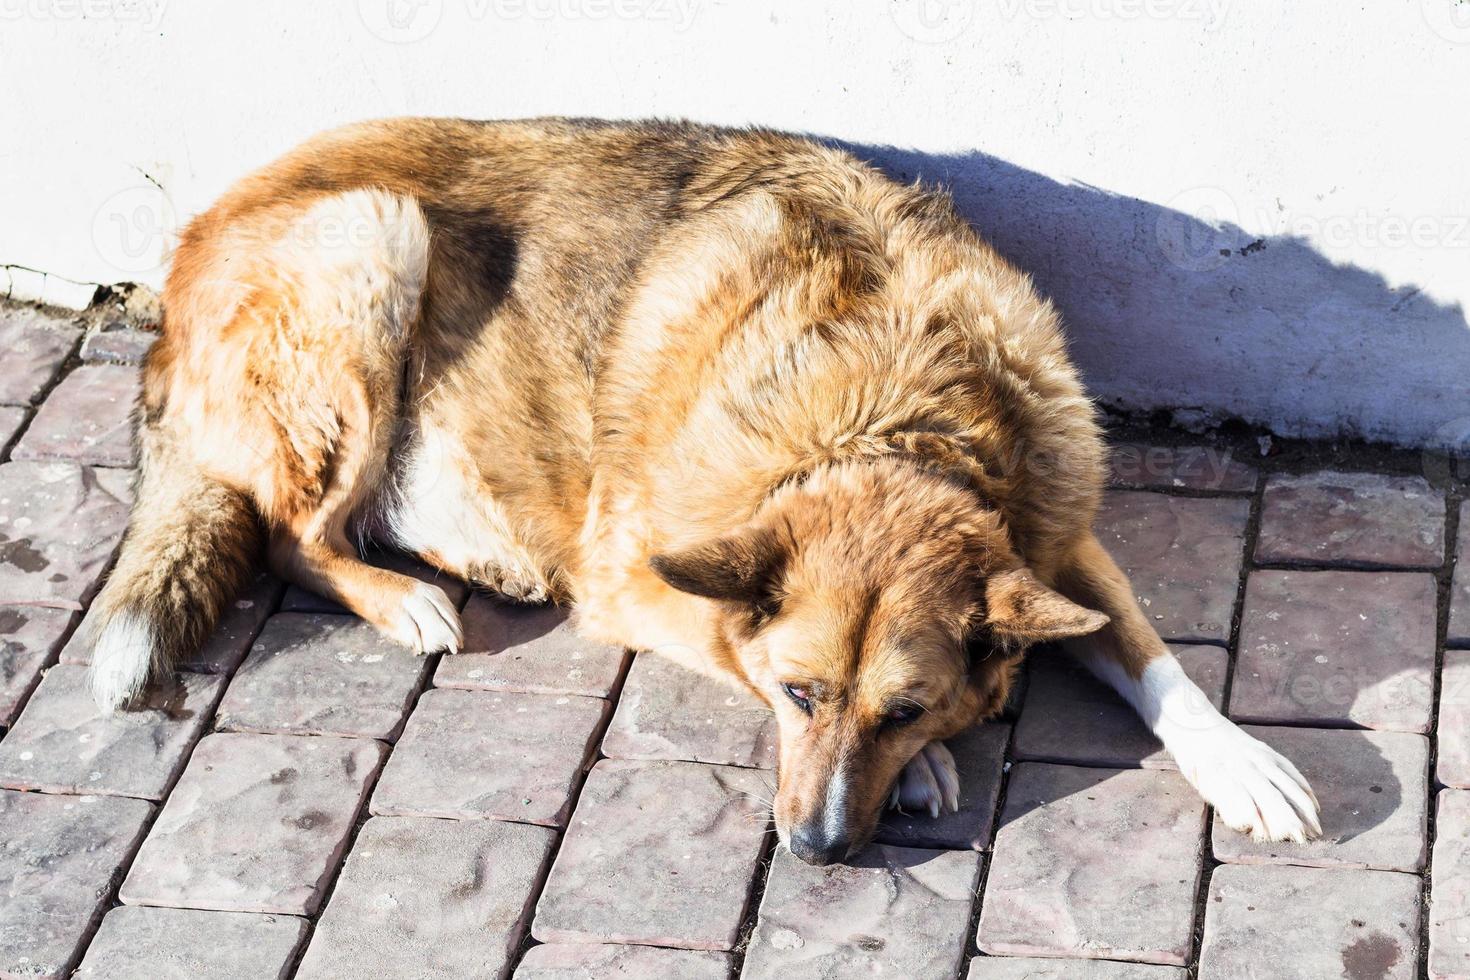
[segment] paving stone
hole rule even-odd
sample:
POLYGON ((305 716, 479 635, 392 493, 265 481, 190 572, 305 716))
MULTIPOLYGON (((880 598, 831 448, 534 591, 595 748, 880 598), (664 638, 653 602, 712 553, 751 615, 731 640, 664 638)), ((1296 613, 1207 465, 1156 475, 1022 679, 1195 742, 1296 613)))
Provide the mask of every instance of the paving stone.
POLYGON ((972 960, 967 980, 1186 980, 1188 973, 1180 968, 1099 960, 1075 960, 1032 958, 977 957, 972 960))
POLYGON ((935 819, 927 813, 906 813, 888 809, 882 816, 876 838, 879 842, 909 847, 959 849, 982 851, 988 848, 996 814, 996 806, 1003 773, 1005 750, 1010 738, 1010 725, 998 722, 991 722, 973 727, 946 742, 955 760, 960 779, 960 809, 954 813, 945 812, 935 819))
POLYGON ((23 405, 34 403, 59 371, 67 356, 76 345, 82 331, 65 321, 58 320, 38 311, 18 310, 0 310, 0 349, 5 352, 5 371, 0 374, 0 403, 23 405))
POLYGON ((134 365, 140 364, 159 336, 156 331, 119 326, 113 326, 89 334, 82 343, 81 356, 84 361, 134 365))
MULTIPOLYGON (((258 572, 238 598, 227 604, 214 631, 199 649, 176 665, 178 669, 195 673, 228 674, 233 672, 243 660, 267 619, 278 605, 284 585, 267 572, 258 572)), ((60 653, 61 663, 90 664, 92 648, 91 618, 96 610, 94 605, 60 653)))
POLYGON ((1230 498, 1187 498, 1137 491, 1109 491, 1095 524, 1096 534, 1130 578, 1146 617, 1166 641, 1227 643, 1238 588, 1250 501, 1230 498))
POLYGON ((340 858, 371 779, 387 749, 374 740, 219 733, 202 739, 142 848, 120 893, 124 903, 285 914, 313 914, 340 858))
POLYGON ((298 980, 356 980, 367 976, 504 978, 524 935, 535 894, 555 833, 538 827, 488 821, 463 822, 404 818, 373 818, 363 826, 296 976, 298 980))
POLYGON ((1438 747, 1436 776, 1439 784, 1461 788, 1470 788, 1470 651, 1447 650, 1445 654, 1442 673, 1437 735, 1438 747))
MULTIPOLYGON (((437 586, 443 590, 453 605, 461 607, 469 591, 468 585, 463 581, 432 567, 410 555, 371 547, 364 559, 368 564, 400 573, 437 586)), ((289 585, 282 599, 280 608, 282 612, 318 613, 340 615, 350 615, 348 610, 336 602, 296 585, 289 585)))
POLYGON ((1199 974, 1200 980, 1256 980, 1263 977, 1289 976, 1293 980, 1412 980, 1419 951, 1420 881, 1412 875, 1370 871, 1334 871, 1294 867, 1264 868, 1220 867, 1212 875, 1207 901, 1199 974))
POLYGON ((0 912, 0 976, 47 980, 68 976, 94 926, 109 902, 118 875, 141 839, 153 806, 141 800, 94 796, 53 796, 0 790, 0 912))
POLYGON ((1013 769, 986 887, 978 931, 978 947, 990 954, 1119 959, 1185 966, 1191 950, 1195 897, 1202 872, 1201 844, 1205 827, 1205 804, 1178 773, 1143 770, 1114 771, 1022 762, 1013 769))
POLYGON ((29 606, 0 606, 0 727, 9 727, 19 715, 21 708, 38 682, 43 668, 51 663, 76 618, 76 614, 68 610, 29 606))
POLYGON ((760 797, 770 794, 769 776, 759 771, 682 762, 603 760, 591 771, 538 905, 531 932, 540 942, 618 942, 700 949, 731 950, 737 941, 753 877, 767 837, 768 811, 760 797))
POLYGON ((307 932, 307 920, 289 916, 163 908, 122 906, 107 913, 74 978, 80 980, 287 980, 296 952, 307 932))
POLYGON ((454 819, 492 818, 563 827, 575 789, 593 758, 596 738, 608 708, 605 700, 575 696, 435 690, 422 695, 381 778, 371 804, 373 814, 433 816, 454 819))
POLYGON ((1309 781, 1321 805, 1322 838, 1302 844, 1286 842, 1256 842, 1214 820, 1213 845, 1216 858, 1227 863, 1250 864, 1266 863, 1411 871, 1422 870, 1426 859, 1429 742, 1425 737, 1407 733, 1242 726, 1291 760, 1309 781))
POLYGON ((954 977, 962 966, 973 898, 979 882, 981 856, 972 852, 927 850, 875 845, 848 863, 816 868, 805 864, 783 848, 774 855, 755 931, 748 947, 741 980, 762 980, 797 976, 814 980, 838 980, 861 975, 925 978, 954 977))
POLYGON ((683 980, 725 980, 730 974, 730 956, 720 952, 608 944, 580 944, 574 945, 546 944, 532 947, 523 958, 514 975, 514 980, 611 980, 618 977, 627 980, 651 980, 656 977, 683 980))
POLYGON ((764 768, 775 768, 779 735, 775 718, 768 706, 747 692, 684 668, 664 657, 644 652, 635 658, 620 696, 616 712, 603 741, 603 751, 608 757, 636 759, 671 759, 764 768))
POLYGON ((1245 493, 1255 491, 1259 472, 1230 449, 1204 446, 1166 447, 1131 444, 1116 445, 1111 452, 1111 481, 1115 486, 1245 493))
POLYGON ((431 661, 387 637, 363 620, 335 615, 282 613, 268 619, 220 704, 217 727, 226 730, 287 734, 340 735, 393 739, 400 730, 416 695, 422 687, 431 661))
POLYGON ((1324 471, 1305 475, 1274 475, 1267 480, 1255 557, 1258 562, 1305 563, 1367 567, 1439 568, 1444 562, 1445 499, 1424 478, 1324 471))
POLYGON ((63 459, 104 466, 129 467, 136 465, 137 456, 133 438, 132 411, 141 390, 140 372, 135 366, 93 365, 80 366, 64 379, 47 398, 12 453, 14 459, 42 460, 63 459))
POLYGON ((1232 718, 1251 722, 1341 725, 1426 733, 1431 725, 1436 634, 1437 584, 1432 576, 1418 572, 1254 571, 1248 579, 1229 712, 1232 718))
POLYGON ((1448 789, 1438 794, 1436 830, 1430 877, 1432 883, 1429 930, 1429 973, 1432 980, 1463 980, 1470 977, 1470 792, 1448 789))
POLYGON ((515 606, 476 594, 464 607, 465 648, 459 655, 442 658, 434 679, 435 686, 537 693, 559 693, 606 697, 616 684, 630 655, 623 649, 582 639, 572 630, 566 609, 552 605, 515 606))
POLYGON ((131 500, 114 471, 100 471, 70 463, 11 462, 0 465, 0 603, 20 603, 55 606, 79 611, 94 593, 101 576, 110 563, 124 532, 131 500))
POLYGON ((25 408, 10 406, 0 406, 0 457, 8 450, 24 425, 28 413, 25 408))
POLYGON ((1447 645, 1454 647, 1470 647, 1470 501, 1461 502, 1459 523, 1458 542, 1450 603, 1451 612, 1447 632, 1447 645))
POLYGON ((0 787, 58 793, 89 793, 162 800, 183 766, 186 754, 204 730, 224 684, 223 677, 183 673, 151 688, 144 703, 132 710, 102 714, 92 697, 85 667, 65 664, 50 668, 13 729, 0 744, 0 787))
MULTIPOLYGON (((1028 659, 1030 679, 1015 738, 1014 754, 1017 759, 1124 768, 1177 769, 1177 765, 1139 718, 1135 710, 1073 658, 1047 650, 1028 659)), ((1214 707, 1221 708, 1229 657, 1225 649, 1216 646, 1171 644, 1171 649, 1187 675, 1198 685, 1214 707)))

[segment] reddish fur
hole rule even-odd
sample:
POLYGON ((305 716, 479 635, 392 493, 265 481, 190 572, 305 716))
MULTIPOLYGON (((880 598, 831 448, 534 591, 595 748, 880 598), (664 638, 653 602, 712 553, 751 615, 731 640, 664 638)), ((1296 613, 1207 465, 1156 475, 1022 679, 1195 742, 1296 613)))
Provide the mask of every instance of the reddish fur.
MULTIPOLYGON (((955 215, 946 197, 894 183, 844 153, 780 134, 683 126, 395 120, 326 133, 239 184, 185 231, 167 287, 165 334, 146 364, 146 430, 190 477, 239 496, 267 527, 275 568, 394 632, 413 580, 363 565, 350 543, 356 531, 386 531, 448 571, 521 596, 548 592, 577 604, 581 629, 605 640, 654 650, 743 684, 774 705, 783 729, 777 823, 786 827, 812 812, 835 768, 858 772, 850 804, 854 836, 870 834, 881 797, 916 749, 999 711, 1026 643, 1104 628, 1111 650, 1136 671, 1161 647, 1089 529, 1101 490, 1102 441, 1050 304, 955 215), (332 266, 303 244, 280 245, 318 208, 355 189, 373 189, 399 226, 423 218, 429 234, 420 301, 403 282, 367 296, 358 281, 391 247, 371 240, 349 267, 332 266), (670 587, 649 560, 760 530, 754 550, 776 550, 759 599, 712 599, 670 587), (882 724, 897 698, 921 703, 925 713, 902 729, 882 724), (809 719, 780 692, 783 680, 818 691, 809 719), (405 490, 408 458, 431 471, 405 490), (446 513, 456 533, 435 534, 446 513)), ((229 584, 223 576, 190 615, 194 632, 206 627, 229 584)), ((126 609, 145 579, 123 575, 110 586, 109 603, 126 609)), ((144 553, 138 532, 124 551, 124 564, 144 553)))

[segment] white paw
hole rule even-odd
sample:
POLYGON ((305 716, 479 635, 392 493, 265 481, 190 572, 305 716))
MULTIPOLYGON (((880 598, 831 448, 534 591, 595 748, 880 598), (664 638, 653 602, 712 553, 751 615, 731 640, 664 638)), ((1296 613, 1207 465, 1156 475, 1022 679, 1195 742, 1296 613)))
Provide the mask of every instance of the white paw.
POLYGON ((457 653, 464 641, 459 614, 442 589, 429 583, 418 583, 404 599, 393 630, 393 636, 420 654, 442 652, 457 653))
POLYGON ((938 817, 942 808, 954 813, 959 811, 959 780, 956 766, 950 751, 941 741, 931 741, 912 758, 902 771, 890 797, 889 806, 894 809, 927 811, 931 817, 938 817))
POLYGON ((1321 835, 1318 800, 1304 777, 1288 759, 1227 721, 1203 731, 1197 731, 1171 747, 1182 772, 1227 825, 1260 841, 1291 841, 1301 843, 1321 835))
POLYGON ((144 620, 125 614, 118 614, 100 631, 93 645, 89 678, 94 699, 101 711, 109 713, 127 706, 141 696, 148 683, 153 662, 154 634, 144 620))

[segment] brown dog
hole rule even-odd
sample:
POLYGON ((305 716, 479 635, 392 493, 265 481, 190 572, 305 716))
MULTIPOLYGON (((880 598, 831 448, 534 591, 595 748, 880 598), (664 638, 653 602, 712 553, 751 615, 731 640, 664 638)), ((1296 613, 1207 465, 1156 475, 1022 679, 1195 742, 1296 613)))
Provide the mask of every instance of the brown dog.
POLYGON ((933 810, 957 805, 957 774, 942 741, 1001 708, 1021 653, 1032 642, 1089 637, 1076 650, 1132 701, 1226 823, 1264 838, 1301 839, 1317 830, 1316 800, 1291 764, 1220 716, 1187 678, 1136 607, 1130 586, 1089 530, 1100 493, 1103 442, 1049 304, 954 214, 947 197, 896 184, 841 152, 782 134, 669 124, 396 120, 328 132, 239 184, 183 234, 166 291, 164 332, 146 363, 139 498, 119 562, 97 604, 93 683, 100 704, 120 707, 209 629, 264 541, 277 574, 333 598, 417 651, 456 650, 459 617, 440 589, 360 562, 354 541, 372 536, 512 598, 570 601, 587 635, 672 656, 691 667, 742 683, 773 706, 782 729, 776 826, 795 854, 816 863, 840 859, 870 838, 885 800, 933 810))

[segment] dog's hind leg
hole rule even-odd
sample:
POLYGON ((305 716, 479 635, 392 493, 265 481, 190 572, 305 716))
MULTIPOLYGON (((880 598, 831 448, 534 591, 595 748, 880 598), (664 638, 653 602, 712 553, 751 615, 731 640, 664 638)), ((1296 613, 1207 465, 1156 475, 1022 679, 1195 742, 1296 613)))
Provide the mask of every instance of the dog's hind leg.
POLYGON ((252 353, 271 367, 269 391, 261 395, 278 434, 273 473, 256 482, 270 530, 269 553, 272 568, 284 578, 332 598, 417 652, 455 651, 462 640, 458 614, 441 588, 361 562, 352 542, 352 527, 374 509, 385 485, 398 424, 404 359, 416 325, 429 254, 429 229, 413 201, 379 192, 356 191, 323 199, 307 212, 271 254, 278 282, 259 316, 269 319, 269 344, 258 344, 252 353))
POLYGON ((1057 577, 1056 588, 1074 601, 1107 614, 1111 621, 1096 633, 1064 643, 1089 669, 1128 700, 1177 761, 1183 774, 1229 826, 1261 840, 1303 840, 1320 834, 1317 799, 1293 763, 1225 718, 1188 677, 1141 612, 1126 577, 1093 534, 1081 539, 1057 577))

